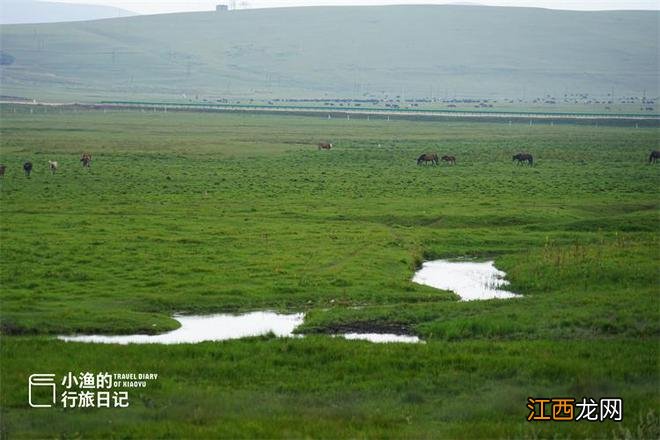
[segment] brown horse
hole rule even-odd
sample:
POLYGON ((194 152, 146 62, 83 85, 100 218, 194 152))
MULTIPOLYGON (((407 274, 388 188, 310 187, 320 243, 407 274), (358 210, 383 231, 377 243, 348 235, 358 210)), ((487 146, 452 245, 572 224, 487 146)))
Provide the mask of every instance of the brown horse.
POLYGON ((82 164, 83 167, 87 167, 89 168, 91 166, 92 156, 90 153, 83 152, 80 160, 82 164))
POLYGON ((426 153, 421 155, 420 155, 417 160, 417 165, 421 165, 422 163, 426 164, 430 161, 432 165, 438 165, 439 161, 438 156, 436 153, 426 153))
POLYGON ((649 157, 649 163, 651 163, 655 164, 658 159, 660 159, 660 150, 655 150, 653 151, 652 151, 649 157))
POLYGON ((531 154, 525 153, 520 153, 515 155, 514 155, 512 160, 517 162, 519 164, 524 164, 524 162, 526 162, 531 166, 533 166, 533 157, 531 154))
POLYGON ((23 167, 26 177, 29 177, 33 168, 33 164, 29 161, 24 163, 23 167))
POLYGON ((322 142, 320 143, 318 143, 318 150, 322 150, 322 149, 326 150, 330 150, 333 146, 333 144, 332 143, 322 142))
POLYGON ((456 164, 456 160, 455 156, 444 155, 443 157, 442 155, 441 161, 446 162, 451 165, 455 165, 456 164))
POLYGON ((5 175, 6 167, 4 164, 0 164, 0 177, 3 177, 5 175))

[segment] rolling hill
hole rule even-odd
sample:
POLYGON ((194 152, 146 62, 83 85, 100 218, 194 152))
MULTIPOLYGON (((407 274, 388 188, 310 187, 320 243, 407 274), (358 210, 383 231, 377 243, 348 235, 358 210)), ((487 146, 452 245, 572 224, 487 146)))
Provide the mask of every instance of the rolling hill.
POLYGON ((45 1, 27 0, 2 0, 0 7, 0 24, 45 23, 91 20, 131 16, 137 15, 129 11, 114 7, 80 4, 71 4, 45 1))
POLYGON ((658 26, 660 13, 648 11, 576 12, 539 9, 468 6, 392 6, 384 7, 313 7, 154 15, 62 24, 10 25, 1 27, 1 50, 14 61, 2 67, 2 94, 38 98, 71 98, 93 100, 110 97, 170 98, 196 95, 208 97, 346 97, 381 96, 427 97, 432 96, 517 97, 586 93, 604 96, 613 91, 617 96, 636 95, 658 96, 658 26))

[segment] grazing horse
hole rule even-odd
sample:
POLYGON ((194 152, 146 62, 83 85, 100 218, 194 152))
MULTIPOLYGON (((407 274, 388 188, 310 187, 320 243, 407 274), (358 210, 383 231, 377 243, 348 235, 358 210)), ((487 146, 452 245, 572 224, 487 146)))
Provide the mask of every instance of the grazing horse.
POLYGON ((6 166, 4 164, 0 164, 0 177, 3 177, 5 173, 6 169, 6 166))
POLYGON ((58 168, 58 162, 56 161, 52 161, 48 160, 49 168, 52 174, 55 174, 58 168))
POLYGON ((420 155, 417 160, 417 165, 421 165, 422 163, 426 164, 430 162, 434 165, 438 165, 439 161, 438 156, 436 153, 426 153, 421 155, 420 155))
POLYGON ((524 153, 520 153, 515 155, 514 155, 512 160, 515 161, 519 164, 524 164, 524 162, 526 162, 531 166, 533 166, 533 156, 530 154, 524 153))
POLYGON ((83 153, 80 160, 82 164, 83 167, 90 167, 92 159, 92 157, 90 153, 83 153))
POLYGON ((321 149, 330 150, 333 146, 333 144, 332 143, 322 142, 320 143, 318 143, 318 150, 323 150, 321 149))
POLYGON ((441 159, 443 162, 447 162, 449 164, 454 165, 456 164, 456 160, 455 156, 444 155, 441 159))
POLYGON ((33 167, 33 165, 30 161, 24 163, 23 168, 26 176, 29 177, 33 167))
POLYGON ((651 163, 655 164, 658 159, 660 159, 660 150, 655 150, 653 151, 652 151, 649 157, 649 163, 651 163))

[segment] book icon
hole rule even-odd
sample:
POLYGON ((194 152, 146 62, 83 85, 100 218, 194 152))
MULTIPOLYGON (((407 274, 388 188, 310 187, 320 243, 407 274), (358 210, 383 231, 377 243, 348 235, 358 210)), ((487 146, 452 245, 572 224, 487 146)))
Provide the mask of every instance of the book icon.
POLYGON ((43 408, 52 407, 56 402, 56 393, 55 374, 32 374, 29 378, 28 388, 29 394, 29 403, 31 407, 38 408, 43 408))

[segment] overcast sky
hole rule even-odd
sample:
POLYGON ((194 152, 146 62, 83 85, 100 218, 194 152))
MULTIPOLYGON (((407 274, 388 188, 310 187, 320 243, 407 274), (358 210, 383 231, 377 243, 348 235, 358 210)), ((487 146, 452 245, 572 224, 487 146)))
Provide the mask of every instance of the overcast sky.
POLYGON ((177 0, 48 0, 60 2, 115 6, 138 13, 149 14, 186 11, 201 11, 214 9, 216 4, 224 4, 233 5, 239 8, 256 8, 298 6, 338 5, 371 5, 394 4, 436 4, 459 3, 474 3, 497 6, 515 6, 540 7, 556 9, 585 10, 637 9, 650 10, 660 10, 660 0, 191 0, 187 1, 177 0))

